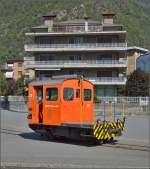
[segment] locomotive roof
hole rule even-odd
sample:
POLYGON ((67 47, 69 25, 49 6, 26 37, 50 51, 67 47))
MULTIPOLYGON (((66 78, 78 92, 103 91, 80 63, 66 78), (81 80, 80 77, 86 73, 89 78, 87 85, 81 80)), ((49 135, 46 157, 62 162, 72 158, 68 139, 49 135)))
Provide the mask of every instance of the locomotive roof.
POLYGON ((61 80, 57 79, 58 80, 51 79, 46 79, 48 80, 43 80, 33 81, 29 84, 36 86, 46 84, 62 84, 64 80, 61 80))
MULTIPOLYGON (((37 80, 30 82, 30 84, 36 86, 46 84, 62 84, 64 81, 69 80, 81 79, 87 81, 87 80, 82 77, 83 76, 73 75, 61 75, 63 76, 59 75, 61 76, 53 76, 52 78, 40 80, 37 80)), ((88 82, 92 83, 90 81, 88 81, 88 82)))

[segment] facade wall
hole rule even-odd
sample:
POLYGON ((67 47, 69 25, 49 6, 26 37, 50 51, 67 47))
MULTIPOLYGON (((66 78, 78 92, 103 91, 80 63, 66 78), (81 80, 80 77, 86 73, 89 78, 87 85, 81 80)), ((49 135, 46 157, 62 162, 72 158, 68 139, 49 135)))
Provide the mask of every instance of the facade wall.
POLYGON ((128 51, 128 64, 127 71, 127 75, 130 75, 135 69, 136 71, 136 59, 138 58, 139 54, 138 53, 134 51, 130 51, 129 53, 128 51))
POLYGON ((21 78, 22 74, 23 76, 24 71, 23 62, 14 62, 13 69, 13 79, 16 80, 20 78, 21 78))
POLYGON ((24 73, 24 66, 22 61, 18 62, 19 61, 11 61, 11 64, 10 62, 9 64, 10 61, 7 62, 9 63, 6 63, 5 64, 2 69, 2 73, 3 72, 5 77, 7 78, 5 79, 11 79, 16 80, 20 78, 21 78, 21 77, 24 73))

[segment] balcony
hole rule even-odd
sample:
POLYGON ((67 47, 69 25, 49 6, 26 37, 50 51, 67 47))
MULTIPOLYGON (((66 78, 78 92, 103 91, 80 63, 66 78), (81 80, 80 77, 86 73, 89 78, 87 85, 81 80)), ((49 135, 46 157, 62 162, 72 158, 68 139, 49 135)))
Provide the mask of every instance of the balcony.
POLYGON ((125 51, 127 48, 127 43, 79 43, 77 44, 29 44, 24 46, 25 51, 28 52, 54 52, 77 51, 116 51, 120 50, 121 51, 125 51))
POLYGON ((88 77, 85 79, 88 79, 90 81, 95 85, 125 85, 126 83, 126 79, 127 81, 126 77, 88 77))
POLYGON ((12 79, 13 77, 13 71, 9 71, 5 73, 6 80, 7 79, 12 79))
POLYGON ((25 69, 34 68, 44 68, 42 69, 51 68, 81 68, 79 67, 88 68, 107 68, 123 67, 127 67, 127 60, 60 60, 44 61, 29 61, 29 60, 24 62, 25 69))
POLYGON ((60 25, 56 26, 56 25, 51 29, 49 29, 45 27, 44 28, 40 26, 38 27, 34 27, 32 28, 32 32, 28 33, 25 34, 28 35, 45 35, 62 35, 75 34, 107 34, 117 34, 126 36, 126 32, 127 31, 123 30, 122 25, 109 25, 105 26, 99 25, 95 24, 97 25, 87 25, 89 26, 81 25, 60 25))

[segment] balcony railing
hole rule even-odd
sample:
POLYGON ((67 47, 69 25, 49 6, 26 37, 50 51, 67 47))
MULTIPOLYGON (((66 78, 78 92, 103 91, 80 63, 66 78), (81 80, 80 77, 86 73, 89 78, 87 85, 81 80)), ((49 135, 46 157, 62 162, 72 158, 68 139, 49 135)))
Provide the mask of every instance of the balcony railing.
POLYGON ((124 77, 88 77, 86 78, 94 84, 97 85, 125 85, 126 83, 126 78, 124 77))
MULTIPOLYGON (((87 77, 89 76, 85 77, 84 78, 92 82, 93 84, 98 85, 125 85, 126 83, 126 77, 87 77)), ((37 77, 37 80, 41 79, 39 80, 45 80, 50 79, 50 77, 46 77, 42 76, 41 77, 37 77)))
POLYGON ((87 79, 93 82, 125 82, 126 80, 126 78, 124 77, 87 77, 87 79))
POLYGON ((53 60, 49 61, 25 61, 24 66, 25 64, 25 68, 38 67, 42 66, 46 66, 55 67, 53 66, 60 67, 69 67, 71 66, 80 67, 78 66, 82 67, 87 66, 85 67, 90 66, 88 67, 93 66, 93 67, 95 66, 106 67, 104 66, 109 67, 118 67, 116 66, 122 67, 126 67, 127 65, 127 60, 53 60))
POLYGON ((103 30, 102 26, 96 25, 94 26, 88 26, 88 28, 85 28, 85 26, 54 26, 52 30, 52 32, 99 32, 103 31, 103 30))
POLYGON ((38 49, 46 49, 51 48, 49 49, 54 49, 63 48, 61 49, 68 48, 73 48, 75 49, 80 48, 78 49, 83 48, 91 49, 94 48, 125 48, 127 47, 127 43, 84 43, 70 44, 66 43, 68 44, 29 44, 24 46, 25 50, 28 51, 38 49))

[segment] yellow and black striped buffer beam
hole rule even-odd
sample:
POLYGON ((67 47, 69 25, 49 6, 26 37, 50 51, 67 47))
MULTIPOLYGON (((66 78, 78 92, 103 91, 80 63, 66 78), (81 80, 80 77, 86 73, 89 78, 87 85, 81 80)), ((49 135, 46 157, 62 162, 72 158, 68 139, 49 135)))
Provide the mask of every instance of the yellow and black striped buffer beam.
POLYGON ((109 121, 103 121, 99 123, 95 123, 93 127, 93 135, 99 140, 109 140, 116 137, 117 135, 118 134, 112 131, 115 131, 117 129, 119 129, 121 131, 121 135, 124 130, 124 125, 125 121, 122 121, 118 119, 117 122, 109 121))

